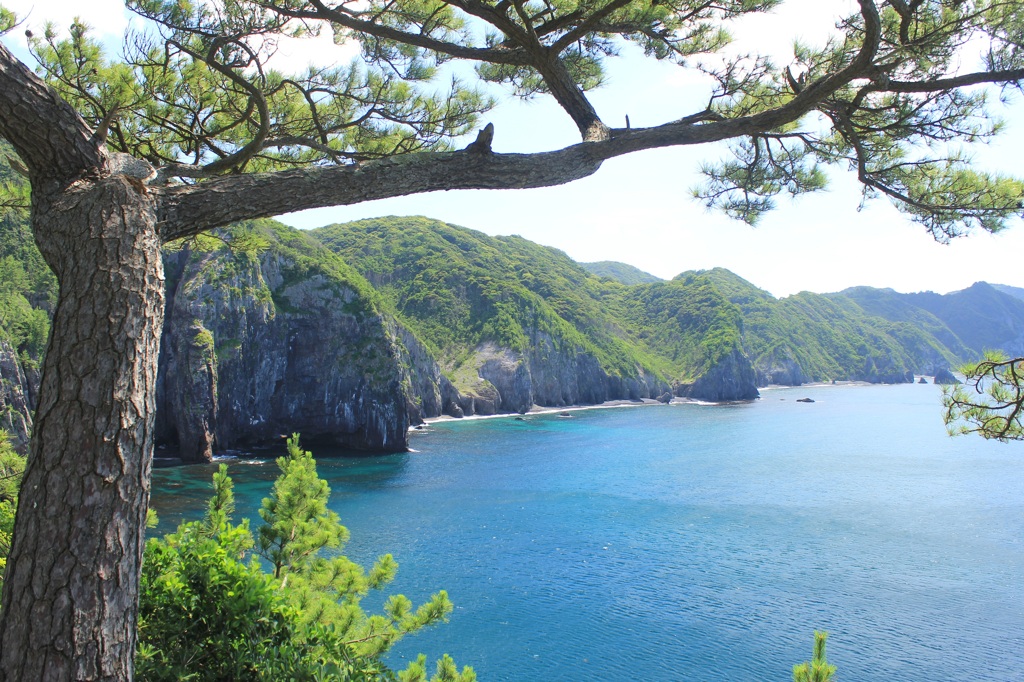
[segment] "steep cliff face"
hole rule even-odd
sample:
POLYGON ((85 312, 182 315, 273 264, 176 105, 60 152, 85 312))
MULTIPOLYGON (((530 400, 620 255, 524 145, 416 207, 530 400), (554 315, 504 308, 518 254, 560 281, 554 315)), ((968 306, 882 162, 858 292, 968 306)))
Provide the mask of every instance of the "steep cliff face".
POLYGON ((158 404, 161 439, 176 444, 186 462, 208 459, 214 449, 229 449, 276 441, 292 431, 301 432, 306 443, 325 442, 346 447, 383 451, 405 450, 410 413, 411 382, 399 366, 404 350, 393 322, 376 309, 364 284, 323 252, 311 259, 316 244, 290 232, 288 244, 272 240, 254 253, 232 253, 225 248, 208 251, 183 250, 167 256, 171 284, 162 352, 158 404))
POLYGON ((38 386, 38 375, 34 370, 25 368, 16 351, 5 340, 0 340, 0 427, 7 431, 15 448, 22 452, 26 450, 31 432, 35 403, 35 391, 38 386))
POLYGON ((757 376, 748 358, 739 349, 735 349, 720 358, 705 372, 692 383, 679 384, 674 387, 674 393, 678 396, 713 402, 753 400, 759 397, 756 381, 757 376))
POLYGON ((558 407, 582 404, 598 404, 607 400, 656 398, 669 390, 668 384, 656 376, 647 375, 641 372, 637 376, 625 378, 607 373, 596 358, 581 349, 557 350, 551 338, 538 335, 539 341, 523 354, 489 342, 477 347, 471 357, 460 365, 455 374, 459 405, 464 415, 526 412, 533 406, 558 407))
MULTIPOLYGON (((408 327, 430 347, 458 391, 442 404, 443 413, 468 415, 526 411, 535 404, 545 406, 598 403, 612 399, 657 397, 668 390, 668 385, 639 353, 615 316, 617 283, 601 283, 561 252, 514 237, 494 237, 423 218, 383 218, 318 229, 313 234, 375 285, 408 327)), ((436 392, 427 384, 423 415, 436 392)))
POLYGON ((416 336, 406 328, 391 321, 389 327, 398 339, 396 361, 402 374, 402 385, 406 388, 407 408, 411 424, 420 424, 424 419, 444 415, 464 417, 460 404, 463 398, 444 374, 431 353, 416 336))
POLYGON ((800 386, 808 381, 803 369, 791 349, 787 347, 776 348, 757 359, 754 364, 757 386, 767 386, 772 384, 790 386, 800 386))
POLYGON ((538 333, 533 335, 533 342, 527 355, 535 403, 543 405, 558 406, 577 404, 594 404, 616 399, 630 399, 655 398, 669 389, 668 383, 639 367, 635 375, 624 377, 606 372, 597 358, 579 349, 561 350, 550 335, 538 333))

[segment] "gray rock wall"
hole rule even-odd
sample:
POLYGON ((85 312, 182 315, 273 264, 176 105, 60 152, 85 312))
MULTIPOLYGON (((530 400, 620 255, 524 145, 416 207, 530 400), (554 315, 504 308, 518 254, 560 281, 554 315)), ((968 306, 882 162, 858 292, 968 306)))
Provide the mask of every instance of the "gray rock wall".
POLYGON ((463 414, 523 413, 535 405, 546 407, 597 404, 611 400, 634 400, 659 397, 669 390, 668 384, 656 377, 644 375, 624 378, 606 373, 597 358, 580 348, 559 349, 547 334, 533 334, 534 343, 527 352, 521 353, 487 343, 476 349, 475 356, 467 362, 474 366, 476 382, 459 386, 461 393, 459 405, 463 414))
POLYGON ((208 459, 211 452, 274 442, 293 432, 301 432, 307 445, 322 443, 378 451, 398 451, 406 449, 410 413, 400 363, 404 351, 394 323, 375 311, 355 290, 319 272, 297 272, 293 262, 272 251, 258 257, 185 251, 168 256, 168 271, 173 273, 162 350, 158 406, 161 440, 177 445, 186 462, 208 459))
POLYGON ((31 432, 35 403, 35 392, 38 386, 38 373, 23 366, 17 352, 6 341, 0 340, 0 426, 10 434, 11 442, 18 451, 22 452, 26 450, 31 432))
POLYGON ((752 400, 759 397, 757 386, 757 375, 747 356, 738 349, 734 349, 716 362, 712 367, 695 381, 688 384, 681 384, 674 387, 674 393, 678 396, 713 402, 752 400))

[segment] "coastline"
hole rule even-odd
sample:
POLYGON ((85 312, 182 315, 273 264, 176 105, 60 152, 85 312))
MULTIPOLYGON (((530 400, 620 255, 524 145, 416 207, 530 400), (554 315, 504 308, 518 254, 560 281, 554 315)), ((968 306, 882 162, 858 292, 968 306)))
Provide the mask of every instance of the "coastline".
MULTIPOLYGON (((617 400, 591 405, 573 405, 558 407, 552 407, 535 405, 528 411, 524 413, 499 413, 488 415, 476 415, 460 417, 454 417, 447 415, 425 418, 420 426, 449 421, 457 422, 501 418, 511 418, 545 414, 556 414, 564 412, 625 407, 639 407, 655 405, 672 404, 670 403, 662 403, 653 399, 639 399, 637 400, 617 400)), ((684 399, 673 399, 672 403, 695 402, 684 399)), ((421 430, 414 426, 410 426, 410 431, 421 430)))
POLYGON ((571 405, 559 407, 554 407, 534 405, 527 413, 498 413, 490 415, 476 415, 461 417, 452 417, 448 415, 426 418, 421 425, 410 426, 410 432, 421 431, 423 426, 427 426, 434 423, 506 418, 525 417, 534 415, 555 414, 578 411, 630 407, 643 407, 665 405, 686 405, 705 406, 728 405, 754 401, 733 401, 713 402, 696 400, 688 398, 673 397, 671 401, 664 403, 651 398, 632 400, 627 399, 607 401, 599 404, 587 405, 571 405))
MULTIPOLYGON (((554 407, 534 405, 527 413, 499 413, 488 415, 476 415, 460 417, 454 417, 447 415, 425 418, 421 424, 409 427, 409 433, 421 431, 426 427, 435 423, 523 417, 534 415, 555 414, 578 411, 627 407, 640 407, 664 405, 720 406, 753 402, 759 399, 748 401, 727 401, 715 402, 696 400, 689 398, 674 397, 667 404, 651 398, 632 400, 624 399, 608 401, 599 404, 587 405, 577 404, 559 407, 554 407)), ((772 391, 782 389, 817 388, 863 386, 876 386, 872 382, 844 380, 832 382, 810 382, 795 386, 780 384, 772 384, 757 388, 759 392, 772 391)), ((918 378, 929 375, 915 375, 915 383, 918 378)))

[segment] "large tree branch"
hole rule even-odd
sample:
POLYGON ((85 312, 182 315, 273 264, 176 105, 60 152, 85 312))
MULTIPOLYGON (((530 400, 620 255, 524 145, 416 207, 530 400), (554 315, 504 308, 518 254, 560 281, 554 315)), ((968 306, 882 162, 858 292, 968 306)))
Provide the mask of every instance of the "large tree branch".
POLYGON ((1024 81, 1024 68, 1007 70, 977 72, 946 78, 927 81, 903 81, 883 80, 864 87, 863 92, 875 92, 879 91, 903 93, 921 93, 936 92, 975 85, 988 84, 996 85, 1024 81))
POLYGON ((344 205, 423 192, 458 189, 506 189, 551 186, 582 178, 596 172, 604 160, 635 151, 668 146, 700 144, 763 133, 799 119, 829 95, 866 70, 878 41, 867 39, 860 55, 844 69, 812 84, 786 104, 773 110, 733 119, 699 122, 688 119, 651 128, 633 130, 604 140, 581 143, 552 152, 529 154, 495 154, 475 146, 460 152, 425 152, 341 167, 316 168, 261 174, 221 177, 196 185, 161 188, 159 219, 162 238, 166 241, 188 236, 244 219, 264 217, 310 208, 344 205))
POLYGON ((0 44, 0 136, 9 141, 28 168, 34 187, 41 189, 40 183, 53 182, 62 185, 103 166, 106 158, 102 150, 102 144, 82 118, 48 86, 0 44))
POLYGON ((879 43, 880 23, 876 7, 871 0, 860 0, 865 24, 864 41, 857 55, 840 71, 812 82, 785 105, 752 115, 710 122, 681 121, 571 146, 558 151, 533 154, 492 154, 488 148, 442 153, 418 153, 343 167, 315 168, 274 173, 217 178, 197 185, 162 188, 159 219, 164 241, 191 235, 239 220, 273 215, 310 208, 341 205, 430 191, 458 189, 495 189, 541 187, 565 183, 594 173, 605 159, 644 149, 705 143, 767 132, 799 119, 839 88, 868 73, 879 43))
POLYGON ((454 189, 519 188, 557 185, 592 174, 600 165, 600 161, 591 157, 588 145, 579 144, 556 152, 537 154, 495 154, 472 151, 419 153, 393 157, 350 166, 319 167, 279 172, 220 177, 198 185, 168 187, 160 190, 159 228, 164 241, 189 236, 243 219, 271 216, 308 208, 344 205, 423 192, 454 189))

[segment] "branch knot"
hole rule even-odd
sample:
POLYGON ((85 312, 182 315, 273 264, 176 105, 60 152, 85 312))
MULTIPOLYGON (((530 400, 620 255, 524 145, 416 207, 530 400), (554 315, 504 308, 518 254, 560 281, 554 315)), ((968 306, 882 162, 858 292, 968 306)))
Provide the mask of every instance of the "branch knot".
POLYGON ((488 123, 479 133, 475 141, 466 147, 465 151, 481 154, 488 154, 492 152, 491 147, 494 135, 494 128, 493 123, 488 123))

